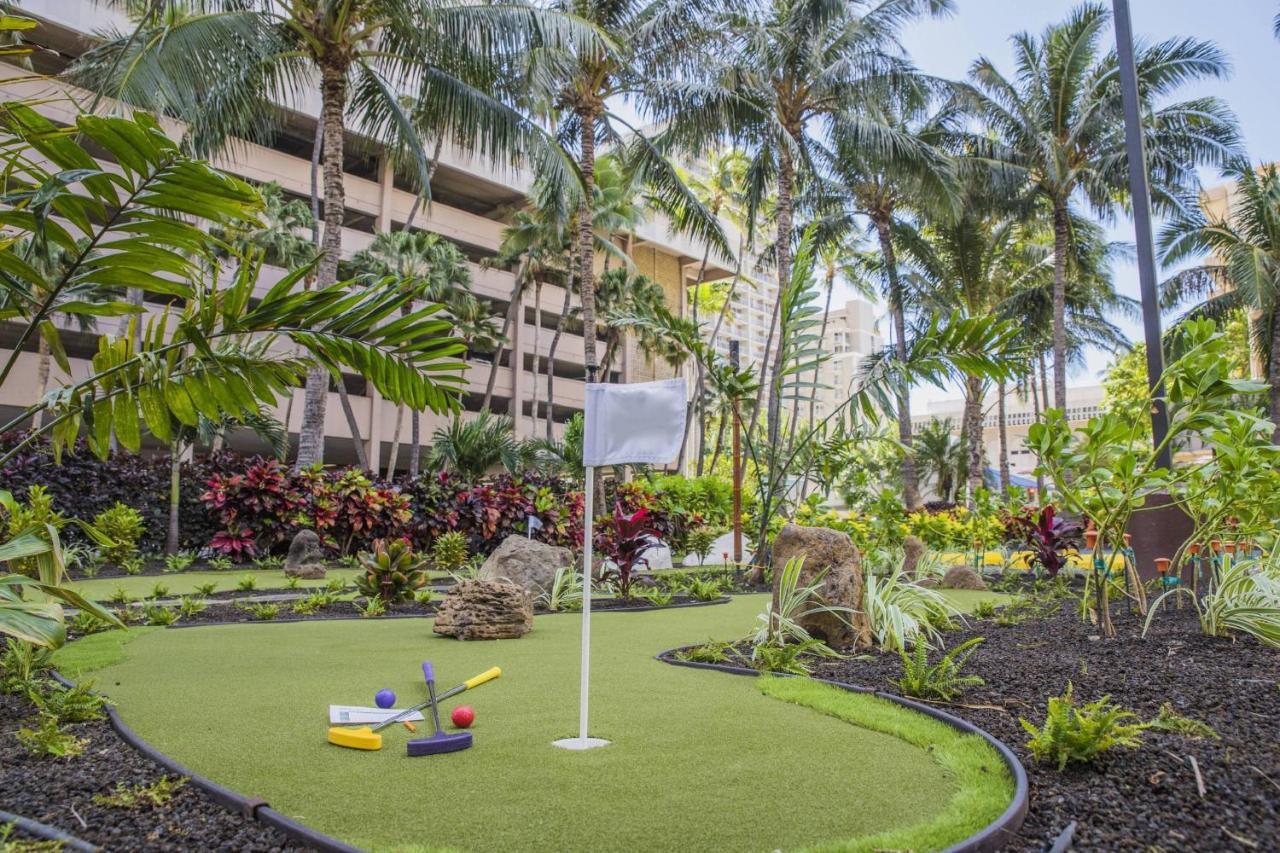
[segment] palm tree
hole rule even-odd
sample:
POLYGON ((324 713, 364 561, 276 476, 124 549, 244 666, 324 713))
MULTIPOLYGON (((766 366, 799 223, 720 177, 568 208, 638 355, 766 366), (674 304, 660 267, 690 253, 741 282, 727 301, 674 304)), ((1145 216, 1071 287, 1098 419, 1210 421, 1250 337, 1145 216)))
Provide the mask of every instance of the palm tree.
POLYGON ((510 473, 517 473, 533 462, 534 449, 532 445, 515 439, 512 420, 508 417, 494 414, 482 409, 473 419, 467 420, 458 415, 445 427, 439 428, 432 435, 431 468, 455 472, 464 482, 475 483, 491 469, 500 465, 510 473))
MULTIPOLYGON (((466 256, 452 243, 436 234, 422 231, 379 232, 370 245, 353 255, 349 263, 356 279, 372 286, 389 277, 399 282, 402 289, 412 292, 415 299, 443 304, 447 314, 452 315, 455 310, 471 315, 476 310, 469 304, 476 301, 471 291, 471 272, 466 256)), ((410 408, 410 452, 409 475, 416 478, 420 465, 420 413, 417 408, 410 408)), ((397 454, 400 418, 398 414, 391 456, 393 460, 397 454)), ((412 303, 406 303, 402 311, 407 314, 412 309, 412 303)))
MULTIPOLYGON (((1069 334, 1066 319, 1067 260, 1073 238, 1072 211, 1077 199, 1085 201, 1097 215, 1112 218, 1127 189, 1128 165, 1115 51, 1101 51, 1111 15, 1105 6, 1091 2, 1080 5, 1063 22, 1048 26, 1038 38, 1026 32, 1013 36, 1016 75, 1008 79, 984 56, 970 70, 972 107, 992 137, 978 136, 977 147, 1021 176, 1052 217, 1055 263, 1052 306, 1054 404, 1065 409, 1069 334)), ((1224 163, 1236 154, 1239 141, 1233 117, 1220 98, 1206 97, 1159 106, 1183 84, 1227 75, 1226 55, 1211 43, 1191 38, 1179 38, 1140 47, 1136 57, 1148 162, 1156 203, 1166 204, 1197 187, 1196 167, 1224 163)))
POLYGON ((916 433, 913 449, 916 458, 918 475, 926 482, 931 478, 935 480, 935 491, 942 502, 954 502, 959 482, 967 475, 968 463, 967 440, 956 439, 953 422, 949 419, 933 419, 916 433))
MULTIPOLYGON (((819 206, 825 208, 822 225, 825 232, 838 234, 853 230, 864 217, 878 245, 881 263, 882 293, 890 309, 895 355, 901 363, 907 359, 907 307, 893 235, 904 215, 914 213, 943 217, 955 213, 959 195, 956 164, 942 147, 951 132, 956 110, 950 100, 937 110, 930 110, 934 95, 921 80, 917 84, 867 104, 864 114, 873 115, 879 123, 898 130, 899 145, 869 151, 856 132, 846 129, 843 123, 836 125, 830 162, 831 180, 820 188, 819 206)), ((909 389, 899 388, 895 399, 899 441, 908 451, 913 443, 909 389)), ((909 451, 901 457, 904 503, 912 510, 920 504, 914 457, 909 451)))
MULTIPOLYGON (((591 52, 600 44, 595 32, 569 16, 525 5, 443 4, 430 0, 179 0, 139 5, 135 0, 109 0, 137 18, 132 32, 110 34, 103 44, 83 56, 71 70, 72 79, 123 101, 189 122, 186 144, 199 155, 215 153, 234 137, 256 141, 269 139, 284 114, 278 105, 292 102, 319 78, 321 105, 318 130, 323 181, 323 227, 316 281, 321 289, 335 283, 341 254, 345 196, 343 161, 348 114, 360 132, 384 146, 390 158, 411 164, 420 192, 429 192, 430 176, 422 136, 449 134, 454 142, 483 156, 509 155, 513 163, 530 156, 539 167, 572 179, 556 147, 540 129, 512 106, 516 97, 504 84, 503 71, 532 44, 591 52), (416 97, 407 103, 396 89, 403 82, 417 85, 416 97)), ((297 461, 300 467, 322 462, 329 372, 317 368, 308 375, 297 461)))
POLYGON ((1242 308, 1248 313, 1251 346, 1259 362, 1264 365, 1270 392, 1269 413, 1274 426, 1273 441, 1280 444, 1280 172, 1274 164, 1254 169, 1248 161, 1233 162, 1226 171, 1235 183, 1227 211, 1210 215, 1198 206, 1189 207, 1169 223, 1160 235, 1161 262, 1171 266, 1212 252, 1212 261, 1176 273, 1163 284, 1163 300, 1169 308, 1193 300, 1201 300, 1187 311, 1183 318, 1207 316, 1219 320, 1242 308))
MULTIPOLYGON (((888 149, 902 144, 902 133, 881 123, 866 111, 899 81, 913 76, 897 37, 906 21, 923 14, 942 14, 952 7, 950 0, 856 0, 837 4, 823 0, 775 0, 728 14, 719 26, 730 33, 734 48, 711 73, 720 75, 734 96, 738 123, 754 146, 749 174, 749 210, 752 220, 769 187, 776 189, 776 268, 781 291, 791 280, 795 194, 814 158, 816 138, 842 122, 847 137, 866 149, 888 149)), ((777 443, 780 433, 783 356, 780 345, 766 356, 769 391, 765 410, 768 441, 777 443)))

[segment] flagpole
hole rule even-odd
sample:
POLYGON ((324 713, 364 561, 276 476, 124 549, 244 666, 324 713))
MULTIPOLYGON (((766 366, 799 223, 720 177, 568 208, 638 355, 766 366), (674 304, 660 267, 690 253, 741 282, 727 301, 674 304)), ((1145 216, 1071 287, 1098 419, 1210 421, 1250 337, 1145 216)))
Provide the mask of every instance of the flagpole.
MULTIPOLYGON (((578 751, 609 745, 609 740, 588 737, 588 710, 590 659, 590 623, 592 592, 594 477, 594 466, 584 466, 584 516, 582 588, 583 592, 581 630, 580 692, 578 737, 553 740, 553 745, 560 748, 578 751)), ((595 381, 596 368, 588 365, 588 377, 590 384, 595 381)))

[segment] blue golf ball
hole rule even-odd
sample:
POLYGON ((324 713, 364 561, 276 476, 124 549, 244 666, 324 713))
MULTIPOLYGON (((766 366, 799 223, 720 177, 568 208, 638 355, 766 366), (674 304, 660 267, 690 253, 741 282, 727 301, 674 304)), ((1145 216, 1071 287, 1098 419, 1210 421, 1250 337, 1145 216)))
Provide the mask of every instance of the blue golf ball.
POLYGON ((390 708, 394 706, 396 701, 396 695, 391 689, 382 689, 375 694, 375 702, 378 707, 384 709, 390 708))

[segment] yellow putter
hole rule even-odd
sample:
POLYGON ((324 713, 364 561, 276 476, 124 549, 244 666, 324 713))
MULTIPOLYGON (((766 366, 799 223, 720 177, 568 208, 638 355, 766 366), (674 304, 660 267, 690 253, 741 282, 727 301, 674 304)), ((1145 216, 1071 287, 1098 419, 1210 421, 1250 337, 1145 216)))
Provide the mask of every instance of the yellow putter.
MULTIPOLYGON (((375 726, 347 727, 329 727, 327 738, 329 743, 348 748, 373 751, 380 750, 382 742, 381 730, 393 725, 413 713, 421 710, 433 704, 432 697, 399 713, 375 726)), ((439 695, 433 699, 437 703, 499 677, 501 673, 500 667, 493 667, 439 695)), ((430 662, 423 662, 424 675, 430 679, 430 662)))

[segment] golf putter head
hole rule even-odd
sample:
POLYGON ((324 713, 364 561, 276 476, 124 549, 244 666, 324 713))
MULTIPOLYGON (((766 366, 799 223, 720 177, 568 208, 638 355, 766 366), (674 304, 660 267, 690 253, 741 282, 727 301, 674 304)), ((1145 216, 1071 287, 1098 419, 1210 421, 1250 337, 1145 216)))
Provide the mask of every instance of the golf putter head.
POLYGON ((332 727, 328 729, 327 739, 329 743, 347 748, 371 751, 380 750, 382 743, 382 738, 380 734, 373 732, 371 728, 367 726, 354 728, 340 727, 332 727))
POLYGON ((411 757, 442 754, 460 751, 470 748, 473 744, 473 735, 468 732, 450 734, 439 732, 431 737, 407 741, 407 755, 411 757))

